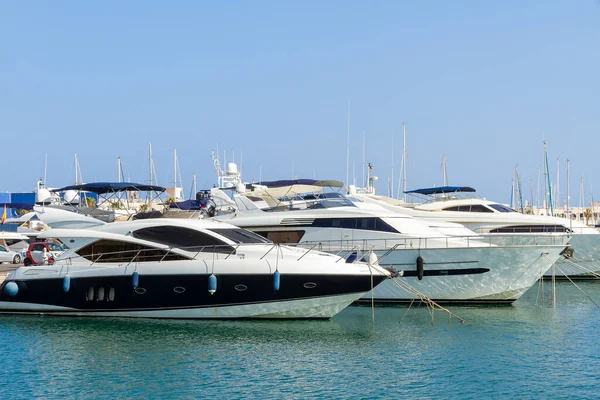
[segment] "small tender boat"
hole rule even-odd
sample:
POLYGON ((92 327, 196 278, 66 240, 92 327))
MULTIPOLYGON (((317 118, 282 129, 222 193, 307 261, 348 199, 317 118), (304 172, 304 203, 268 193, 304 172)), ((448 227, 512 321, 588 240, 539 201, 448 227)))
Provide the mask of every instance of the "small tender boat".
POLYGON ((366 293, 389 276, 388 272, 378 266, 360 262, 347 263, 344 259, 334 255, 273 244, 258 235, 223 222, 163 218, 115 223, 87 229, 52 229, 40 235, 40 239, 58 239, 70 248, 51 265, 21 267, 10 273, 0 285, 0 313, 108 317, 198 318, 330 318, 366 293))

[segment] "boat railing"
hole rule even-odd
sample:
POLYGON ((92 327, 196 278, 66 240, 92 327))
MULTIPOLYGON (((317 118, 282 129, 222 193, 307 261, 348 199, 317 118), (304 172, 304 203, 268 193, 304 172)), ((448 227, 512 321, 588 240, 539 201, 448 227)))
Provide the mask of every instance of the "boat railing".
POLYGON ((330 240, 307 241, 294 245, 305 249, 323 251, 339 254, 355 251, 382 251, 386 254, 392 251, 402 250, 440 249, 461 248, 506 247, 546 246, 567 245, 569 236, 565 235, 529 235, 525 236, 507 235, 495 235, 482 237, 477 236, 427 237, 416 238, 384 239, 330 240))
MULTIPOLYGON (((69 265, 76 261, 88 261, 93 265, 99 263, 120 263, 128 265, 138 262, 162 262, 166 260, 180 260, 187 259, 191 260, 202 259, 206 260, 215 259, 227 259, 238 253, 238 250, 243 250, 248 247, 256 250, 262 245, 264 253, 256 253, 260 260, 268 256, 274 249, 278 249, 275 257, 284 257, 280 249, 281 245, 276 243, 257 243, 253 244, 221 245, 214 245, 179 247, 138 249, 83 254, 73 253, 66 256, 58 257, 55 262, 69 265)), ((297 260, 301 259, 313 249, 307 249, 297 260)))

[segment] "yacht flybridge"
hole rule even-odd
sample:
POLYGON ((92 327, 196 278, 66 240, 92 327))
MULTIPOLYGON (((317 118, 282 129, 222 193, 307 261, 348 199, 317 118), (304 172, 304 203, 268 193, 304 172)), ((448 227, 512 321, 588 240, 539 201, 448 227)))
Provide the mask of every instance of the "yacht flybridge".
MULTIPOLYGON (((471 232, 468 237, 454 237, 442 234, 419 220, 407 215, 381 208, 377 210, 362 209, 355 206, 343 195, 332 193, 325 196, 304 197, 304 202, 280 202, 270 209, 259 209, 252 201, 261 202, 254 192, 245 196, 236 195, 236 202, 240 209, 234 213, 222 215, 216 218, 253 231, 277 243, 297 243, 301 246, 354 257, 357 252, 363 255, 372 252, 377 256, 380 265, 390 266, 399 271, 408 284, 421 293, 438 302, 453 303, 510 303, 517 299, 535 283, 555 261, 566 247, 564 236, 549 238, 542 244, 505 243, 500 247, 471 232)), ((375 287, 373 295, 376 302, 410 302, 420 297, 399 288, 392 280, 375 287)), ((367 294, 364 299, 370 301, 372 294, 367 294)))
POLYGON ((600 271, 600 232, 577 221, 557 217, 521 214, 502 204, 478 197, 475 193, 475 189, 468 187, 446 187, 409 190, 407 194, 430 196, 429 200, 423 203, 409 204, 399 200, 373 194, 354 194, 350 196, 358 205, 377 204, 389 210, 421 219, 430 224, 442 221, 458 223, 498 244, 507 239, 514 241, 529 242, 536 241, 543 236, 570 236, 570 250, 557 260, 555 274, 558 278, 567 276, 578 279, 595 278, 600 271))
POLYGON ((0 313, 82 316, 147 317, 152 318, 330 318, 391 275, 378 265, 358 261, 349 262, 335 255, 274 244, 257 235, 226 223, 204 220, 190 220, 162 218, 113 223, 86 229, 50 229, 40 237, 58 239, 70 248, 52 264, 18 268, 5 278, 0 287, 0 313))

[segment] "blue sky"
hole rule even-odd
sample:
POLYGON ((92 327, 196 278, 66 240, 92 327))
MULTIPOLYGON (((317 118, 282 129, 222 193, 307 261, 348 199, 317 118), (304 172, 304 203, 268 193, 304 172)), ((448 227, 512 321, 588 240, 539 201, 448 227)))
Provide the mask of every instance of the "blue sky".
POLYGON ((402 148, 401 123, 408 123, 408 188, 433 186, 442 184, 441 159, 446 154, 450 184, 474 186, 485 197, 509 203, 514 166, 518 165, 527 194, 531 183, 535 195, 543 154, 542 140, 548 141, 550 170, 555 181, 557 157, 561 164, 561 198, 566 192, 565 159, 571 159, 571 202, 579 202, 579 180, 583 174, 587 193, 591 184, 600 200, 600 174, 598 166, 600 135, 600 2, 584 1, 523 2, 428 1, 412 2, 305 1, 301 2, 252 1, 167 3, 155 1, 107 2, 0 2, 0 134, 3 142, 1 191, 30 191, 44 171, 44 157, 48 154, 47 184, 58 187, 74 181, 73 155, 77 153, 85 181, 117 180, 116 157, 121 156, 126 177, 139 182, 148 181, 147 142, 152 142, 159 185, 172 185, 172 149, 177 147, 186 194, 195 171, 199 187, 209 187, 215 182, 210 153, 219 146, 221 160, 226 149, 227 161, 243 152, 243 177, 248 180, 268 179, 300 177, 346 180, 347 103, 351 103, 351 180, 354 170, 360 183, 364 131, 366 139, 366 159, 374 165, 380 194, 387 192, 387 179, 391 177, 393 140, 396 188, 402 148))

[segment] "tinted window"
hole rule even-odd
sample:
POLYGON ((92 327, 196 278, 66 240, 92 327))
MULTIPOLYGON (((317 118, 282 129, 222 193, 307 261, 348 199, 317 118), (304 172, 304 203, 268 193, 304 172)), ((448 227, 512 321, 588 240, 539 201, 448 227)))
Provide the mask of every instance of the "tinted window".
POLYGON ((493 211, 482 205, 471 205, 470 212, 486 212, 488 213, 493 212, 493 211))
POLYGON ((187 258, 173 253, 168 253, 164 250, 128 243, 110 240, 100 240, 81 249, 76 253, 91 261, 100 263, 109 262, 121 262, 126 263, 134 260, 139 261, 183 260, 187 258))
POLYGON ((326 219, 316 219, 311 225, 315 227, 325 227, 323 228, 341 227, 349 229, 371 230, 398 233, 395 229, 383 221, 379 218, 328 218, 326 219))
POLYGON ((255 233, 242 229, 234 229, 221 228, 217 229, 209 229, 209 230, 225 237, 236 243, 269 243, 269 241, 264 239, 263 237, 255 233))
POLYGON ((189 228, 172 226, 156 226, 154 227, 143 228, 133 232, 133 237, 158 243, 191 251, 215 251, 228 253, 233 250, 227 243, 206 233, 189 228))
POLYGON ((516 212, 516 211, 508 207, 504 206, 500 204, 489 204, 489 206, 496 210, 500 212, 516 212))
POLYGON ((571 230, 561 225, 525 225, 523 226, 513 226, 494 229, 489 232, 491 233, 566 233, 571 232, 571 230))
POLYGON ((2 246, 0 246, 0 251, 5 252, 7 251, 6 248, 5 248, 2 246))
POLYGON ((453 207, 449 207, 442 210, 444 211, 459 211, 459 207, 457 206, 453 207))

